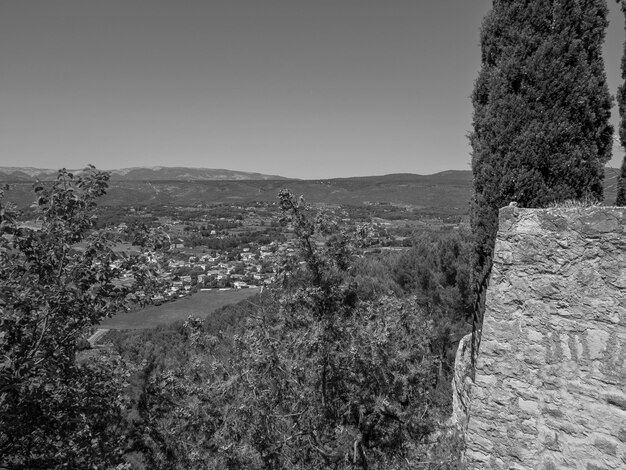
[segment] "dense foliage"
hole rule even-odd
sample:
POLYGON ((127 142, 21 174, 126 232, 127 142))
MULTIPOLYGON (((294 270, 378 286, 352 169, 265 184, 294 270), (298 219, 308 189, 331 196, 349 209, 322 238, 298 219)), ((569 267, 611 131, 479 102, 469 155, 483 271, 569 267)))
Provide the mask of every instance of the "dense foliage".
POLYGON ((120 460, 123 437, 118 428, 122 407, 120 391, 122 378, 114 361, 93 361, 82 363, 76 360, 79 339, 105 316, 139 302, 151 294, 153 271, 148 259, 139 255, 129 257, 113 251, 107 238, 101 232, 92 230, 96 199, 105 193, 108 175, 91 168, 79 177, 61 169, 56 181, 49 185, 35 184, 39 228, 29 228, 18 223, 14 209, 5 203, 0 206, 0 465, 12 468, 103 467, 120 460), (123 286, 118 281, 122 271, 133 272, 135 282, 133 286, 123 286))
POLYGON ((430 323, 413 302, 383 299, 365 304, 359 303, 354 284, 346 274, 351 265, 351 240, 324 217, 313 221, 306 217, 304 204, 288 193, 281 193, 281 206, 290 216, 291 225, 300 242, 301 256, 305 263, 293 266, 285 273, 287 288, 280 296, 276 309, 261 311, 251 318, 245 334, 238 338, 234 369, 228 389, 235 392, 233 403, 219 433, 220 448, 225 449, 222 462, 239 467, 256 468, 322 468, 342 466, 390 468, 421 457, 415 446, 433 430, 431 388, 436 359, 428 352, 430 323), (315 236, 320 233, 328 236, 324 247, 318 247, 315 236))
POLYGON ((609 123, 611 100, 607 87, 602 56, 602 45, 607 25, 607 6, 604 0, 567 0, 563 1, 531 0, 495 0, 492 9, 484 20, 481 33, 482 64, 472 97, 474 107, 473 132, 470 137, 473 152, 472 167, 474 182, 471 222, 476 242, 473 257, 473 288, 478 291, 489 271, 497 227, 498 209, 514 201, 523 207, 540 207, 554 201, 585 198, 602 200, 604 165, 611 157, 613 128, 609 123))
POLYGON ((400 255, 378 260, 357 258, 353 249, 361 243, 358 235, 340 231, 329 216, 315 217, 301 201, 284 192, 280 197, 288 226, 300 242, 300 256, 286 260, 282 272, 282 286, 264 291, 254 300, 237 306, 233 316, 246 322, 228 321, 230 307, 203 321, 191 319, 183 325, 143 333, 115 334, 116 348, 136 371, 133 381, 136 426, 133 462, 140 468, 277 468, 410 468, 419 462, 424 468, 455 468, 457 455, 449 446, 459 444, 442 425, 449 414, 451 401, 449 350, 453 349, 452 330, 460 334, 465 312, 453 314, 459 295, 443 300, 458 277, 462 286, 468 283, 461 267, 468 254, 467 241, 455 233, 439 239, 428 237, 411 252, 412 262, 404 264, 400 255), (389 293, 361 289, 358 284, 379 274, 382 282, 392 271, 390 278, 407 279, 413 266, 421 266, 428 285, 424 290, 419 283, 391 284, 389 293), (448 256, 451 267, 439 273, 448 256), (425 250, 428 242, 434 250, 425 250))
POLYGON ((615 205, 618 206, 626 206, 626 157, 622 163, 618 177, 617 184, 617 191, 615 205))
MULTIPOLYGON (((624 82, 618 87, 617 96, 617 100, 620 118, 619 135, 620 143, 623 149, 626 149, 626 41, 624 44, 624 51, 621 62, 621 77, 624 82)), ((626 155, 622 162, 617 184, 617 192, 615 204, 618 206, 626 206, 626 155)), ((624 18, 626 19, 626 3, 620 0, 616 0, 620 3, 622 13, 624 14, 624 18)))

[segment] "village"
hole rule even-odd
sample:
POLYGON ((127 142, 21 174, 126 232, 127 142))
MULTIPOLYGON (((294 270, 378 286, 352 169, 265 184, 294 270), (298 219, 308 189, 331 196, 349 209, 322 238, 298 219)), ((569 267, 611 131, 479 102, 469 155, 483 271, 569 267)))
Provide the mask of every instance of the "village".
MULTIPOLYGON (((167 250, 152 255, 160 271, 160 279, 165 288, 151 300, 158 304, 190 295, 201 290, 256 289, 274 282, 282 264, 297 253, 297 243, 288 224, 284 224, 274 204, 261 202, 253 205, 222 204, 216 207, 129 207, 122 209, 123 215, 115 226, 118 232, 123 233, 139 221, 147 225, 157 226, 166 230, 169 243, 167 250)), ((403 249, 410 246, 411 240, 406 230, 414 231, 417 220, 409 227, 404 225, 406 221, 393 221, 367 218, 367 214, 348 214, 343 208, 332 207, 333 214, 342 227, 359 232, 361 246, 364 250, 403 249)))
POLYGON ((185 260, 181 258, 180 254, 184 253, 184 244, 177 242, 172 249, 179 259, 172 259, 167 263, 168 267, 162 272, 161 277, 169 286, 164 292, 153 297, 153 302, 158 303, 182 297, 204 289, 235 289, 258 288, 273 282, 282 256, 296 252, 291 242, 283 243, 271 242, 270 244, 256 247, 246 247, 221 253, 217 251, 199 256, 190 256, 185 260))

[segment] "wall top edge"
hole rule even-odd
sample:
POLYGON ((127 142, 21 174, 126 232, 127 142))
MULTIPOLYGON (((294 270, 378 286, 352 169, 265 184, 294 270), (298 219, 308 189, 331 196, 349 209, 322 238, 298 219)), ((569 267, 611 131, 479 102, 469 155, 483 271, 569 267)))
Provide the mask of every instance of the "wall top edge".
POLYGON ((605 235, 622 233, 626 232, 626 207, 604 206, 559 207, 543 208, 520 208, 513 205, 500 208, 499 215, 499 233, 548 232, 577 232, 586 237, 600 237, 605 235))

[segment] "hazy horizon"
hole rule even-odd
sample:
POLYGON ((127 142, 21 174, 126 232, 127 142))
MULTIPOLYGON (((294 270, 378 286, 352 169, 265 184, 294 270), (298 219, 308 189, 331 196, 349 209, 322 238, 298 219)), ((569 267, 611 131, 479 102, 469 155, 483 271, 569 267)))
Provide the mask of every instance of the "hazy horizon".
MULTIPOLYGON (((103 169, 161 166, 224 169, 306 179, 410 173, 427 175, 447 170, 468 170, 470 161, 471 93, 480 65, 479 32, 482 19, 492 4, 490 0, 439 2, 352 0, 190 0, 185 3, 161 0, 109 1, 59 0, 53 2, 0 0, 0 61, 3 65, 0 83, 0 166, 46 168, 84 168, 89 162, 103 169)), ((610 90, 614 95, 620 80, 619 68, 624 38, 623 18, 616 3, 608 1, 611 21, 605 46, 605 62, 610 90)), ((611 167, 620 165, 623 152, 615 147, 611 167)), ((612 124, 618 125, 617 106, 613 106, 612 124)))
MULTIPOLYGON (((344 178, 349 178, 353 177, 357 178, 364 177, 390 176, 403 174, 421 176, 432 176, 441 173, 471 171, 471 169, 453 169, 441 170, 430 173, 422 173, 400 172, 373 174, 353 176, 332 176, 327 178, 311 177, 289 177, 284 175, 240 170, 232 170, 227 168, 190 167, 173 165, 156 165, 152 166, 145 166, 106 168, 95 167, 96 169, 110 172, 114 172, 118 170, 125 170, 122 175, 127 174, 126 170, 134 170, 149 169, 153 170, 182 168, 192 170, 206 170, 219 172, 222 171, 228 172, 256 174, 266 176, 274 176, 284 178, 293 179, 308 180, 344 178)), ((64 168, 70 171, 82 171, 87 169, 86 165, 78 167, 44 167, 0 165, 0 170, 9 169, 15 171, 26 170, 33 170, 32 175, 39 174, 34 170, 41 170, 50 174, 56 174, 60 168, 64 168)), ((28 171, 25 173, 30 174, 31 172, 28 171)))

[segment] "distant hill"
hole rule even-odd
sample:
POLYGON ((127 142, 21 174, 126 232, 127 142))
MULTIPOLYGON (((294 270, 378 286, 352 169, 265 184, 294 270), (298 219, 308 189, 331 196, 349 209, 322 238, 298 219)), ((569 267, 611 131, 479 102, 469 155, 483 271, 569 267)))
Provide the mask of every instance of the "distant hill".
POLYGON ((308 202, 317 203, 344 204, 385 203, 406 204, 423 208, 450 209, 454 212, 467 212, 471 186, 471 172, 448 172, 427 176, 407 174, 316 180, 290 180, 201 181, 187 182, 176 181, 144 182, 113 182, 103 204, 118 205, 131 203, 140 205, 163 204, 192 205, 206 203, 248 201, 276 201, 278 192, 285 187, 297 195, 303 195, 308 202))
MULTIPOLYGON (((304 196, 309 203, 345 204, 384 203, 405 204, 434 213, 467 213, 471 184, 471 171, 446 171, 432 175, 401 174, 333 179, 301 180, 249 173, 220 170, 176 168, 113 170, 107 195, 101 199, 101 205, 163 205, 170 204, 183 206, 227 202, 266 201, 277 201, 277 193, 285 187, 295 194, 304 196)), ((20 169, 11 168, 10 173, 0 167, 0 181, 9 182, 12 190, 7 193, 7 198, 22 207, 29 205, 33 201, 32 184, 35 179, 52 180, 57 171, 24 168, 20 169)))
MULTIPOLYGON (((107 195, 101 199, 101 205, 176 205, 185 206, 227 202, 276 201, 278 192, 285 187, 297 195, 303 195, 308 202, 316 203, 360 205, 364 204, 387 203, 408 205, 421 212, 440 215, 465 215, 469 213, 469 204, 472 187, 472 171, 455 171, 451 170, 429 175, 405 174, 330 179, 298 180, 260 175, 259 179, 166 179, 161 172, 162 179, 154 178, 140 179, 137 175, 153 175, 149 172, 136 172, 128 179, 112 177, 107 195)), ((26 181, 13 181, 6 198, 23 207, 33 202, 32 184, 33 178, 26 181)), ((606 168, 605 189, 605 202, 611 205, 615 199, 618 169, 606 168)), ((182 168, 170 169, 172 174, 183 175, 182 168)), ((220 171, 222 175, 229 174, 228 170, 202 170, 207 172, 220 171)), ((232 172, 241 175, 255 175, 254 173, 232 172)), ((128 178, 129 172, 122 176, 128 178)))
MULTIPOLYGON (((189 181, 239 180, 274 180, 285 179, 280 176, 220 169, 153 166, 155 167, 139 167, 109 170, 111 181, 189 181)), ((56 177, 57 170, 26 167, 0 167, 0 182, 19 182, 34 181, 38 179, 42 181, 51 180, 56 177)), ((80 175, 83 170, 69 170, 80 175)))

